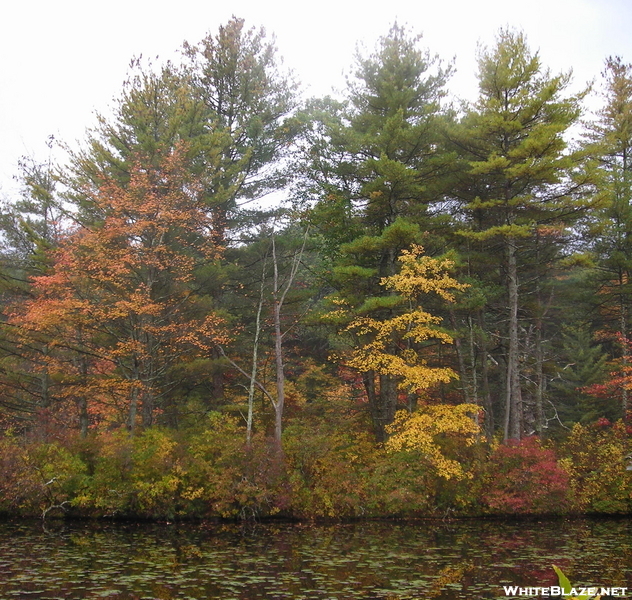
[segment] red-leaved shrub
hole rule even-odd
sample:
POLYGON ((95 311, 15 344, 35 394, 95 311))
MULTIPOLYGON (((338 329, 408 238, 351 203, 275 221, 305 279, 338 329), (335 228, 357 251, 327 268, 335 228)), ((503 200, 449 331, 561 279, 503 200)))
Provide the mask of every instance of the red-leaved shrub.
POLYGON ((569 475, 559 466, 554 450, 543 448, 538 438, 533 435, 518 442, 512 441, 497 448, 492 455, 488 464, 486 489, 482 495, 482 500, 492 512, 506 514, 541 514, 562 512, 569 504, 569 475))

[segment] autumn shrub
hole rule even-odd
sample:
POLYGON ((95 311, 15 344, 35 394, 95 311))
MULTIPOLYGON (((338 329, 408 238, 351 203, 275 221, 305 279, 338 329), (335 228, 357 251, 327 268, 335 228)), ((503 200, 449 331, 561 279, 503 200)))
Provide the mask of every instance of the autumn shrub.
POLYGON ((178 443, 175 431, 154 427, 140 432, 132 436, 124 429, 103 433, 98 437, 99 451, 88 484, 74 500, 74 505, 89 515, 114 517, 173 518, 187 511, 180 501, 183 486, 184 472, 178 461, 178 443))
POLYGON ((130 514, 134 505, 131 479, 132 463, 132 449, 133 441, 126 429, 123 428, 111 431, 102 431, 93 439, 95 457, 92 466, 92 473, 88 476, 86 486, 74 499, 73 504, 81 513, 92 516, 105 516, 110 517, 125 516, 130 514))
POLYGON ((93 516, 168 519, 198 517, 251 518, 279 513, 288 504, 282 461, 268 439, 255 435, 250 446, 246 446, 244 429, 234 417, 213 413, 198 422, 194 429, 179 431, 157 427, 148 428, 132 435, 124 429, 99 433, 90 451, 94 455, 91 473, 85 477, 85 484, 74 499, 73 506, 84 514, 93 516))
POLYGON ((386 428, 390 436, 379 454, 371 477, 372 501, 372 511, 378 514, 413 516, 443 515, 454 511, 464 512, 469 502, 469 485, 473 452, 480 430, 473 417, 478 409, 475 405, 464 404, 455 406, 443 405, 422 405, 414 412, 401 411, 397 413, 394 422, 386 428))
POLYGON ((334 427, 325 419, 313 420, 308 422, 296 421, 287 427, 283 439, 286 463, 291 490, 291 512, 296 516, 334 518, 363 516, 367 513, 369 475, 373 467, 374 445, 366 432, 356 431, 350 422, 346 427, 334 427))
POLYGON ((579 512, 616 514, 617 513, 629 513, 632 509, 632 472, 625 469, 631 461, 628 457, 632 448, 629 438, 628 427, 624 422, 620 421, 612 425, 604 418, 590 425, 576 424, 562 447, 562 465, 569 474, 573 509, 579 512))
POLYGON ((79 492, 85 486, 87 467, 78 455, 62 445, 57 443, 35 445, 29 449, 29 467, 37 472, 42 482, 40 501, 40 508, 47 511, 54 509, 65 512, 79 492))
POLYGON ((377 516, 418 517, 431 515, 433 510, 435 475, 425 462, 421 453, 417 451, 408 451, 388 452, 382 449, 376 453, 376 460, 368 481, 370 493, 368 501, 368 506, 370 514, 377 516))
POLYGON ((186 507, 181 506, 180 497, 185 477, 185 472, 178 460, 178 444, 175 431, 154 427, 147 429, 133 439, 131 457, 130 485, 133 495, 134 504, 133 508, 135 513, 149 517, 174 518, 180 512, 186 512, 186 507))
POLYGON ((186 452, 187 490, 186 495, 194 501, 198 511, 208 516, 218 516, 226 518, 254 518, 279 514, 287 505, 287 491, 282 458, 273 442, 262 434, 254 435, 250 445, 245 444, 245 432, 235 417, 213 413, 208 418, 207 426, 189 440, 186 452))
POLYGON ((559 465, 555 452, 551 449, 545 448, 537 437, 531 436, 519 441, 510 441, 497 447, 492 454, 487 465, 481 500, 490 512, 498 514, 539 514, 562 513, 569 507, 570 493, 568 473, 559 465))
POLYGON ((152 427, 136 433, 132 437, 126 429, 100 433, 98 437, 99 450, 89 484, 75 500, 74 504, 88 514, 112 517, 135 517, 157 519, 172 519, 180 517, 206 516, 205 506, 199 500, 206 481, 200 482, 187 449, 186 436, 174 430, 157 427, 152 427))
POLYGON ((71 501, 85 484, 86 467, 79 457, 75 455, 60 443, 49 443, 31 442, 5 435, 0 441, 0 468, 2 475, 0 479, 0 511, 8 513, 29 516, 40 516, 44 514, 65 514, 70 508, 71 501))
POLYGON ((31 504, 40 494, 42 482, 35 471, 28 467, 28 456, 24 448, 19 444, 17 439, 11 436, 5 436, 0 441, 0 499, 0 512, 10 514, 20 513, 31 504))

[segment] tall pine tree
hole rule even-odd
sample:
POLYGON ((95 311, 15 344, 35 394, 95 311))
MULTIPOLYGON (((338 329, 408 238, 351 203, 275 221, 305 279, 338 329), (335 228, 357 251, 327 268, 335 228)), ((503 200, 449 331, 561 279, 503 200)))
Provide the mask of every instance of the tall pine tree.
MULTIPOLYGON (((528 254, 533 258, 535 245, 554 240, 586 205, 582 193, 589 180, 581 170, 584 154, 569 150, 566 140, 569 129, 579 119, 581 96, 565 96, 564 92, 570 81, 570 74, 551 75, 542 65, 538 54, 530 51, 523 33, 501 29, 495 47, 482 49, 479 56, 479 98, 449 134, 462 162, 462 170, 453 187, 454 198, 457 202, 459 233, 472 244, 499 257, 495 266, 505 290, 502 322, 506 323, 502 338, 504 369, 504 438, 520 439, 527 428, 541 429, 542 405, 528 411, 523 404, 523 385, 521 379, 521 320, 527 316, 524 311, 524 291, 520 279, 528 254)), ((491 265, 483 265, 488 272, 491 265)))

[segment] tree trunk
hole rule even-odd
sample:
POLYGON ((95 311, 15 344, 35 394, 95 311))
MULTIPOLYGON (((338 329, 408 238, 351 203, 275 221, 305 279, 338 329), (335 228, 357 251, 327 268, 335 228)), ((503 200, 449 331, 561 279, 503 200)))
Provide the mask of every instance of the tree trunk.
POLYGON ((142 411, 142 422, 143 428, 147 428, 153 426, 153 413, 155 406, 155 398, 153 392, 147 390, 143 390, 142 397, 141 407, 142 411))
POLYGON ((508 288, 509 318, 508 326, 509 334, 509 345, 508 350, 505 407, 506 412, 504 437, 505 441, 512 439, 520 440, 522 436, 522 403, 520 382, 519 357, 518 315, 519 297, 516 252, 516 241, 508 238, 507 243, 508 288))
POLYGON ((482 377, 483 404, 485 411, 485 430, 486 434, 489 438, 493 437, 495 430, 495 416, 493 406, 489 381, 488 352, 485 336, 484 320, 483 311, 479 310, 478 315, 479 331, 480 329, 479 337, 482 377))
POLYGON ((468 377, 466 368, 465 361, 461 339, 457 332, 457 321, 453 310, 451 308, 449 312, 451 326, 455 333, 453 339, 456 352, 459 369, 460 387, 463 393, 465 402, 470 404, 470 385, 468 381, 468 377))
POLYGON ((300 251, 294 255, 288 279, 282 292, 280 287, 276 246, 274 234, 272 235, 273 285, 273 292, 274 308, 273 312, 274 324, 275 350, 277 400, 274 404, 275 412, 275 443, 280 453, 282 449, 282 421, 285 395, 284 390, 285 379, 282 346, 281 317, 281 310, 287 294, 292 286, 300 265, 306 242, 308 231, 306 231, 300 251))
MULTIPOLYGON (((81 393, 78 400, 80 436, 83 440, 87 437, 89 424, 88 407, 88 402, 85 394, 81 393)), ((82 386, 85 386, 88 378, 88 362, 85 355, 81 355, 79 358, 80 364, 80 370, 82 386)))
POLYGON ((276 382, 276 387, 277 395, 275 407, 275 433, 274 438, 278 448, 281 449, 282 431, 282 420, 284 405, 284 384, 285 380, 284 375, 284 368, 282 352, 282 341, 280 315, 281 306, 279 301, 275 300, 274 307, 274 322, 275 344, 276 382))
MULTIPOLYGON (((622 348, 622 369, 625 373, 629 360, 628 349, 627 326, 625 299, 622 293, 620 296, 620 333, 622 348)), ((624 420, 627 420, 628 402, 628 389, 624 386, 622 386, 621 400, 622 416, 624 420)), ((625 279, 623 274, 619 273, 619 281, 620 289, 623 289, 625 279)))
MULTIPOLYGON (((477 352, 475 340, 474 328, 471 316, 468 317, 469 341, 469 352, 471 375, 471 400, 474 404, 479 405, 479 396, 477 370, 477 362, 476 358, 477 352)), ((479 419, 479 413, 477 412, 475 419, 476 424, 480 426, 479 419)))
POLYGON ((362 374, 364 386, 366 391, 371 419, 373 425, 375 436, 379 440, 381 436, 380 429, 378 425, 380 421, 379 400, 376 393, 375 384, 375 371, 367 371, 362 374))
MULTIPOLYGON (((260 297, 256 317, 254 344, 253 342, 252 364, 248 395, 248 406, 247 423, 246 442, 249 447, 251 443, 253 424, 255 385, 257 374, 258 362, 258 351, 261 328, 261 315, 263 304, 264 290, 263 279, 261 285, 260 297)), ((265 264, 264 266, 264 276, 265 274, 265 264)))
POLYGON ((138 389, 135 384, 131 391, 130 402, 128 429, 131 436, 135 430, 136 421, 138 406, 138 389))
POLYGON ((539 314, 536 320, 535 343, 535 368, 536 387, 535 394, 535 430, 538 435, 542 435, 545 426, 544 415, 544 405, 545 379, 543 370, 544 356, 542 337, 542 319, 539 314))
POLYGON ((392 375, 387 374, 379 376, 380 387, 379 394, 380 410, 379 410, 378 437, 378 441, 385 441, 387 437, 385 427, 393 422, 397 406, 398 391, 396 378, 392 375))

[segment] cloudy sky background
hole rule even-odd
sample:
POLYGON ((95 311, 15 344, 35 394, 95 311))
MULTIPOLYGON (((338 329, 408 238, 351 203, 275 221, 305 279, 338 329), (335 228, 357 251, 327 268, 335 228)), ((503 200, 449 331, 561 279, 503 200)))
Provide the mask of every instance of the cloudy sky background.
POLYGON ((0 198, 15 198, 18 159, 23 155, 46 161, 50 153, 45 143, 50 135, 73 146, 83 138, 85 130, 95 123, 95 112, 105 114, 120 91, 132 57, 140 55, 163 60, 174 58, 183 41, 196 43, 234 15, 245 19, 248 25, 264 26, 269 34, 275 34, 279 54, 302 82, 306 95, 320 96, 344 85, 344 72, 349 70, 357 43, 364 44, 369 51, 395 20, 423 33, 425 46, 445 60, 454 58, 457 71, 449 87, 457 97, 474 100, 476 93, 476 44, 492 45, 498 28, 508 26, 524 30, 533 49, 539 49, 544 64, 556 72, 573 68, 576 91, 600 74, 606 56, 617 55, 632 63, 632 2, 625 0, 408 0, 372 2, 355 0, 322 0, 302 3, 283 0, 237 0, 219 3, 213 0, 182 0, 167 2, 156 0, 25 0, 5 4, 0 14, 0 198))

